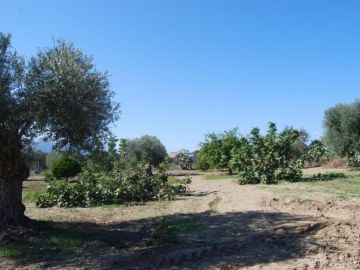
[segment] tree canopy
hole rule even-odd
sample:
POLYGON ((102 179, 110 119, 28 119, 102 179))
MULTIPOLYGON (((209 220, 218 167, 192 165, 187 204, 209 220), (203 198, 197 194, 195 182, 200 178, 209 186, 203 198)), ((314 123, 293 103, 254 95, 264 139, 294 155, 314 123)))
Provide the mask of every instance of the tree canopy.
POLYGON ((85 55, 71 43, 60 40, 55 42, 53 47, 40 50, 27 64, 24 58, 20 57, 11 46, 11 35, 0 33, 0 191, 0 219, 3 224, 20 223, 23 218, 24 207, 21 202, 21 182, 28 177, 28 170, 25 164, 22 151, 25 146, 30 144, 33 139, 40 135, 55 142, 55 148, 68 152, 80 154, 88 153, 97 145, 105 140, 109 133, 109 124, 117 120, 119 116, 119 104, 113 101, 114 93, 111 91, 107 73, 99 72, 96 68, 92 58, 85 55))
POLYGON ((329 109, 325 113, 324 121, 325 131, 325 135, 324 139, 325 143, 332 152, 342 157, 346 156, 354 152, 360 152, 360 99, 350 104, 339 104, 329 109))
POLYGON ((151 166, 157 167, 164 161, 167 156, 167 152, 165 147, 158 138, 154 136, 145 135, 141 137, 131 140, 127 140, 126 143, 127 150, 127 154, 129 158, 132 162, 140 162, 150 167, 148 172, 151 174, 151 166))
POLYGON ((240 140, 237 129, 233 129, 219 134, 214 133, 210 133, 205 135, 205 141, 201 145, 198 162, 200 169, 206 170, 209 169, 225 169, 229 170, 230 175, 232 173, 230 163, 232 156, 232 152, 235 148, 239 146, 240 140))

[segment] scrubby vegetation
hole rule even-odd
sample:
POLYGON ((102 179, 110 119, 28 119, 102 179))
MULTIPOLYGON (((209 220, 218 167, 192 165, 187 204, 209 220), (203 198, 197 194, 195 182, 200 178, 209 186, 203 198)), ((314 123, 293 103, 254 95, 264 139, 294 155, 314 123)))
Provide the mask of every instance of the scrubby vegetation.
POLYGON ((295 143, 299 136, 298 131, 277 133, 276 125, 270 122, 268 133, 264 136, 261 135, 258 128, 253 129, 247 138, 242 138, 240 141, 239 147, 234 148, 231 163, 232 168, 238 172, 238 180, 240 184, 252 184, 263 183, 270 184, 280 179, 287 180, 295 180, 300 178, 302 174, 301 170, 303 166, 303 159, 294 159, 291 157, 292 153, 291 148, 292 144, 295 143))
POLYGON ((175 161, 178 167, 182 170, 190 170, 192 169, 193 159, 190 154, 189 152, 182 152, 178 154, 177 154, 175 158, 175 161))
POLYGON ((278 133, 275 123, 270 123, 268 131, 266 135, 261 135, 259 128, 254 128, 247 137, 243 137, 238 134, 236 129, 230 130, 218 135, 213 133, 206 135, 205 142, 201 144, 200 154, 200 168, 204 170, 209 169, 223 169, 227 168, 230 174, 237 173, 237 179, 240 184, 255 184, 262 183, 271 184, 278 180, 296 181, 301 178, 305 161, 312 163, 319 163, 327 158, 327 148, 319 141, 314 141, 309 145, 307 145, 308 135, 304 130, 296 130, 292 128, 285 128, 282 132, 278 133))
POLYGON ((119 204, 127 202, 139 202, 155 200, 170 200, 174 198, 176 194, 185 193, 190 180, 186 178, 177 185, 173 185, 168 182, 167 167, 166 161, 158 165, 158 169, 156 173, 149 173, 147 164, 134 164, 123 145, 119 152, 114 152, 112 148, 104 157, 106 160, 106 155, 116 157, 112 161, 112 171, 107 171, 108 167, 101 167, 105 164, 88 164, 84 171, 78 175, 77 179, 71 182, 59 181, 57 174, 46 175, 47 188, 45 192, 37 195, 36 205, 40 207, 50 207, 54 206, 67 207, 83 207, 96 206, 104 204, 119 204))

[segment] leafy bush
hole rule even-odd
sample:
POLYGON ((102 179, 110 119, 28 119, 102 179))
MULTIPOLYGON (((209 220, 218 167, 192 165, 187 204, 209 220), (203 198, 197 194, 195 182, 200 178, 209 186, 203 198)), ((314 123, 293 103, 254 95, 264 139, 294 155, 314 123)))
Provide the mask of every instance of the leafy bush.
POLYGON ((309 146, 307 152, 305 156, 306 161, 311 162, 309 163, 314 163, 318 164, 326 160, 328 160, 329 156, 329 152, 328 150, 321 141, 317 140, 314 140, 309 146))
POLYGON ((65 156, 61 158, 56 162, 55 162, 51 168, 51 171, 54 176, 59 179, 63 179, 64 178, 68 179, 69 177, 73 177, 77 175, 77 174, 81 172, 81 166, 79 162, 73 158, 66 156, 65 156))
POLYGON ((198 164, 201 170, 216 169, 225 169, 229 171, 229 174, 232 174, 232 168, 230 164, 233 149, 239 145, 239 137, 237 129, 233 129, 219 134, 212 133, 205 135, 205 141, 201 144, 201 148, 199 153, 199 157, 198 164))
POLYGON ((239 146, 233 150, 231 164, 232 168, 238 172, 238 182, 241 184, 256 184, 261 183, 270 184, 280 179, 289 180, 295 180, 300 178, 302 174, 301 169, 303 165, 302 159, 296 160, 292 158, 292 149, 291 147, 298 138, 299 134, 298 132, 287 132, 277 133, 276 125, 274 123, 270 123, 268 133, 264 136, 260 135, 260 130, 255 127, 247 138, 241 138, 239 142, 239 146))
POLYGON ((192 162, 193 162, 191 157, 189 153, 180 153, 176 155, 176 163, 181 170, 191 170, 192 168, 192 162))
POLYGON ((36 203, 38 207, 50 207, 54 206, 67 207, 82 207, 95 206, 105 204, 112 204, 137 201, 166 200, 173 199, 176 194, 186 192, 186 187, 182 185, 174 186, 167 183, 167 175, 162 171, 151 176, 147 175, 144 169, 138 169, 133 167, 122 170, 115 170, 110 173, 101 172, 97 172, 96 168, 90 167, 78 176, 78 181, 74 182, 64 182, 58 181, 53 177, 49 176, 46 178, 48 185, 46 193, 40 195, 36 203))
POLYGON ((358 151, 354 152, 353 152, 348 155, 348 160, 349 166, 355 169, 360 169, 360 152, 356 152, 358 151))

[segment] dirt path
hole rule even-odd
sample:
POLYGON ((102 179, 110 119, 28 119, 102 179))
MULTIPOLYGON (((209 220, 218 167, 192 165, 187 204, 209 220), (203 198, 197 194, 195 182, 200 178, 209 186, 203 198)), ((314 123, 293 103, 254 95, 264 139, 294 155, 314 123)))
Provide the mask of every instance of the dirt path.
MULTIPOLYGON (((351 200, 340 202, 323 199, 311 200, 302 200, 301 196, 285 199, 277 196, 269 190, 256 186, 240 186, 230 180, 206 180, 204 175, 196 175, 190 188, 192 193, 172 202, 158 202, 128 207, 77 209, 38 209, 30 205, 27 213, 33 218, 47 220, 54 222, 70 222, 108 245, 89 256, 80 255, 42 260, 24 264, 15 261, 16 268, 35 269, 39 268, 58 269, 274 269, 360 269, 360 255, 359 200, 351 200), (149 246, 148 242, 156 230, 161 241, 168 241, 172 230, 176 230, 176 243, 162 246, 149 246)), ((12 265, 8 260, 7 265, 12 265)))
POLYGON ((320 198, 310 202, 299 197, 283 199, 276 196, 270 191, 262 189, 257 186, 240 186, 229 180, 205 180, 203 176, 194 176, 191 188, 195 194, 202 195, 191 200, 179 201, 172 204, 172 213, 180 212, 185 213, 190 210, 200 213, 210 211, 211 215, 200 217, 206 226, 203 231, 183 236, 188 244, 196 247, 197 240, 207 239, 205 250, 199 251, 190 249, 191 256, 185 256, 190 252, 185 250, 172 252, 176 255, 166 255, 170 257, 180 257, 179 262, 174 259, 173 263, 181 263, 191 269, 201 268, 206 269, 360 269, 360 236, 359 223, 360 219, 359 210, 360 202, 356 200, 339 202, 329 201, 320 198), (228 251, 223 254, 220 249, 228 251), (194 260, 193 264, 188 262, 194 260))

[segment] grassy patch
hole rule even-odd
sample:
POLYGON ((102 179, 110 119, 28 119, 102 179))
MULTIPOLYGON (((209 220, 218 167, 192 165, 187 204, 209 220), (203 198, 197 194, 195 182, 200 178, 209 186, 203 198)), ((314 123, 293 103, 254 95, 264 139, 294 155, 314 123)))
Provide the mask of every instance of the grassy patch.
POLYGON ((321 174, 310 176, 305 176, 301 181, 294 183, 284 182, 280 182, 276 185, 268 186, 263 187, 270 189, 276 193, 283 196, 311 196, 312 198, 315 196, 330 196, 335 197, 341 199, 356 198, 360 198, 360 172, 352 172, 338 173, 328 172, 330 173, 321 174))
POLYGON ((39 188, 31 190, 24 190, 23 193, 23 202, 28 203, 36 203, 38 197, 45 192, 45 188, 39 187, 39 188))
POLYGON ((179 234, 198 230, 203 228, 203 224, 199 221, 193 218, 187 217, 183 217, 175 219, 171 219, 164 217, 154 228, 151 234, 150 238, 147 242, 148 245, 165 246, 171 246, 176 245, 181 243, 180 239, 179 234))
POLYGON ((5 257, 9 257, 9 258, 13 257, 17 257, 21 256, 23 252, 21 251, 19 246, 15 244, 11 243, 13 244, 4 244, 0 245, 0 258, 5 257))
POLYGON ((313 175, 309 176, 305 176, 298 182, 308 182, 325 181, 331 181, 337 179, 344 179, 348 177, 345 173, 331 172, 327 172, 329 173, 320 173, 313 175))
POLYGON ((34 232, 31 232, 12 240, 10 243, 5 243, 0 246, 0 257, 27 257, 49 255, 71 255, 83 253, 87 251, 87 247, 92 246, 100 247, 105 245, 103 243, 93 238, 89 235, 83 233, 79 230, 69 225, 53 225, 49 226, 45 225, 44 227, 34 232))
POLYGON ((198 230, 202 228, 203 228, 203 224, 199 221, 194 218, 188 217, 183 217, 185 218, 181 218, 172 220, 169 221, 169 227, 173 229, 179 233, 183 233, 198 230))
POLYGON ((182 183, 181 181, 182 180, 173 176, 169 176, 168 179, 168 183, 171 185, 178 185, 182 183))
POLYGON ((40 194, 45 192, 46 188, 46 185, 44 181, 38 180, 27 180, 23 182, 23 201, 26 203, 35 203, 37 199, 37 198, 40 194))

